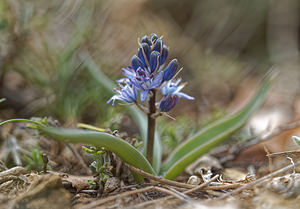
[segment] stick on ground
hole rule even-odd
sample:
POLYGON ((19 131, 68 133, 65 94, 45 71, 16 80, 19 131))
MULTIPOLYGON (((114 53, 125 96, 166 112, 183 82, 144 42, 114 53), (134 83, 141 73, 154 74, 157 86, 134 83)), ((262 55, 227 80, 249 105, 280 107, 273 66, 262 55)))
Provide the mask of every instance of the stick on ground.
POLYGON ((293 168, 298 165, 300 165, 300 161, 297 162, 297 163, 287 166, 278 170, 263 177, 247 184, 233 191, 222 196, 216 199, 220 200, 223 199, 224 199, 232 195, 239 193, 244 190, 252 188, 253 186, 261 184, 263 182, 268 179, 284 172, 289 170, 289 169, 293 168))

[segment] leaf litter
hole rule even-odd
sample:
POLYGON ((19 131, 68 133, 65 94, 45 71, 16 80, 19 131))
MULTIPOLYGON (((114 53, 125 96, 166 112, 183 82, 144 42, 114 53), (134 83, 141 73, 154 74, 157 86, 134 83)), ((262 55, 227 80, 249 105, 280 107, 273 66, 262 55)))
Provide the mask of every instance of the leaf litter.
MULTIPOLYGON (((173 181, 154 176, 128 165, 122 165, 121 175, 117 177, 112 177, 105 183, 103 192, 99 195, 99 188, 91 188, 89 181, 96 178, 85 174, 80 176, 75 174, 85 169, 80 167, 80 163, 63 169, 57 164, 62 164, 67 161, 59 162, 62 157, 70 159, 73 164, 77 159, 72 151, 64 152, 57 150, 52 153, 48 150, 42 150, 47 153, 51 164, 57 166, 58 171, 37 172, 25 170, 21 165, 10 169, 3 167, 0 173, 0 200, 2 208, 117 208, 121 207, 128 208, 222 208, 296 208, 299 203, 300 179, 298 172, 300 162, 297 162, 299 151, 292 151, 268 154, 271 164, 264 166, 269 169, 269 174, 261 173, 257 169, 255 175, 250 175, 249 171, 238 167, 226 168, 217 161, 220 159, 207 154, 198 163, 188 168, 186 172, 173 181), (135 184, 130 176, 129 169, 139 173, 146 178, 146 183, 135 184), (208 161, 215 162, 210 167, 208 161)), ((45 148, 53 143, 57 146, 57 142, 43 137, 40 141, 41 147, 45 148), (47 146, 41 145, 46 142, 47 146)), ((84 162, 88 162, 87 157, 80 153, 84 162)), ((26 137, 35 135, 29 129, 26 137)), ((60 145, 62 150, 68 150, 67 145, 60 145)), ((23 146, 23 140, 18 140, 18 146, 23 146)), ((24 129, 24 125, 15 127, 24 129)))

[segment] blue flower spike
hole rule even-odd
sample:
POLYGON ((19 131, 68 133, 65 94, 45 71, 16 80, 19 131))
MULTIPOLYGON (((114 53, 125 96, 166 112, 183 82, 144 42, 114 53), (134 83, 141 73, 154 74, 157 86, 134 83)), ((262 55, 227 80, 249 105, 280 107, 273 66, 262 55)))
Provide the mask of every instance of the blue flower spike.
POLYGON ((126 68, 122 68, 124 78, 118 80, 120 89, 116 90, 117 94, 112 97, 108 102, 109 103, 115 104, 115 100, 119 100, 128 103, 138 103, 138 97, 140 97, 140 103, 150 99, 150 95, 160 89, 161 89, 162 98, 159 104, 159 108, 161 112, 169 112, 178 102, 180 98, 191 100, 195 98, 181 92, 185 85, 185 84, 179 85, 181 79, 173 81, 175 76, 178 71, 178 63, 177 59, 173 59, 166 67, 162 67, 166 62, 169 52, 168 48, 163 42, 162 38, 153 33, 150 36, 144 35, 139 42, 139 47, 136 55, 133 56, 131 60, 131 65, 126 68))

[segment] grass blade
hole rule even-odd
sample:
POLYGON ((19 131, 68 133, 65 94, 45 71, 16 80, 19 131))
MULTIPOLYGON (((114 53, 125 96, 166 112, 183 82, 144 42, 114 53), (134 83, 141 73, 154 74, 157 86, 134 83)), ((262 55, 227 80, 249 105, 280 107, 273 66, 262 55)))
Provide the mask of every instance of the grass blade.
POLYGON ((263 101, 268 88, 270 84, 274 77, 274 73, 270 72, 266 77, 261 84, 259 90, 250 102, 240 111, 233 115, 229 116, 217 121, 201 130, 194 136, 186 141, 173 151, 167 160, 166 160, 161 169, 161 174, 164 174, 164 177, 168 179, 173 179, 179 175, 186 167, 208 151, 216 146, 242 127, 246 122, 249 117, 253 112, 256 109, 261 105, 263 101))
MULTIPOLYGON (((114 94, 116 93, 112 90, 117 87, 98 67, 87 53, 84 53, 80 55, 82 59, 89 72, 94 79, 109 92, 110 92, 112 96, 114 94)), ((147 116, 136 107, 134 106, 124 106, 128 111, 139 128, 143 141, 144 145, 143 152, 144 156, 146 154, 147 138, 147 116)), ((161 163, 162 151, 160 139, 158 132, 156 130, 154 145, 153 163, 153 168, 158 172, 160 168, 161 163)))

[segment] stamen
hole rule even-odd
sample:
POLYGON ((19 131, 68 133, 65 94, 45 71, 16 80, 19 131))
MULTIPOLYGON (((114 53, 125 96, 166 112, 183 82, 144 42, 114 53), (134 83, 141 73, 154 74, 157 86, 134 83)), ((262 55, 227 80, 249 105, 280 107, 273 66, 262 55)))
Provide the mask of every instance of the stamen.
POLYGON ((157 56, 157 61, 155 69, 153 73, 154 73, 158 70, 159 66, 159 62, 160 56, 157 56))
POLYGON ((175 78, 183 69, 183 67, 179 69, 177 73, 173 76, 171 80, 175 78))
POLYGON ((160 49, 160 54, 162 55, 163 46, 163 42, 161 40, 161 42, 160 46, 161 44, 160 49))

